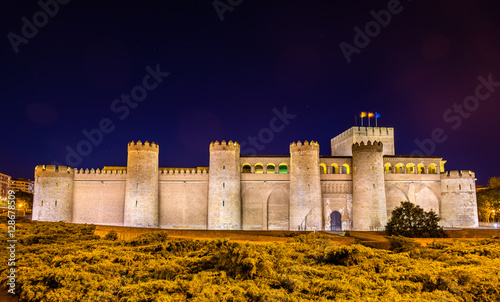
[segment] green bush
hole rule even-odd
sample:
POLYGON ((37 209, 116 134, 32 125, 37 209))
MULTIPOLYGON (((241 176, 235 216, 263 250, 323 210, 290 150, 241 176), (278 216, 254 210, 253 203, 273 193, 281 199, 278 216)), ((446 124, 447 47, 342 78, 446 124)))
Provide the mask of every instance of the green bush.
POLYGON ((448 236, 438 224, 440 217, 433 211, 426 212, 419 206, 407 201, 403 201, 400 206, 395 208, 392 212, 391 217, 386 226, 385 230, 388 235, 392 236, 392 235, 408 237, 433 238, 443 238, 448 236))

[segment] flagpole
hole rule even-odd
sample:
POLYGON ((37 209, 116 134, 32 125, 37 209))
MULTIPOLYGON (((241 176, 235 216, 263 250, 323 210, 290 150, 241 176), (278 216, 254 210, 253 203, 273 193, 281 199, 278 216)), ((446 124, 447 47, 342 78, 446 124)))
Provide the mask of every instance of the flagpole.
POLYGON ((375 116, 376 126, 374 127, 378 127, 377 116, 377 112, 375 112, 375 116))
POLYGON ((368 113, 368 127, 370 127, 370 117, 368 113))

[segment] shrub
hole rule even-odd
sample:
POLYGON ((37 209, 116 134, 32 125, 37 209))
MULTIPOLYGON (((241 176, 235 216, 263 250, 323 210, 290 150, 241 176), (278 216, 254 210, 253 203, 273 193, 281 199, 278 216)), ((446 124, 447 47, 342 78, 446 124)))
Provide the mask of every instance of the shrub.
POLYGON ((416 248, 421 246, 419 243, 409 238, 404 237, 400 236, 392 236, 388 238, 390 242, 390 250, 397 252, 406 252, 414 250, 416 248))
POLYGON ((395 208, 392 212, 391 218, 386 225, 386 233, 389 235, 394 235, 408 237, 441 238, 448 237, 443 228, 438 225, 440 218, 434 211, 426 212, 419 206, 407 201, 403 201, 400 206, 395 208))
POLYGON ((113 240, 113 241, 118 239, 118 235, 117 235, 116 231, 112 230, 108 232, 104 237, 105 240, 113 240))

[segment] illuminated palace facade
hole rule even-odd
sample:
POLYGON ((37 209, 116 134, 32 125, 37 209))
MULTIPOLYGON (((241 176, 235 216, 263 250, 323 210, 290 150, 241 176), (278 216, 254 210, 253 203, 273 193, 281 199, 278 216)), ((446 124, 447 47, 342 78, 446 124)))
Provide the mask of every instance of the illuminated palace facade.
POLYGON ((209 167, 185 168, 163 168, 158 166, 159 146, 154 143, 132 142, 128 144, 127 166, 85 170, 62 166, 40 165, 35 168, 35 192, 33 207, 33 219, 43 221, 59 221, 124 226, 196 229, 292 230, 378 230, 384 227, 393 209, 406 199, 428 210, 433 210, 442 217, 442 225, 448 227, 478 227, 478 222, 475 181, 475 174, 469 170, 445 171, 443 158, 432 156, 415 156, 395 155, 394 128, 374 127, 352 127, 331 140, 331 156, 319 156, 319 143, 312 141, 290 143, 290 154, 285 156, 241 156, 238 142, 212 142, 209 147, 210 157, 209 167))

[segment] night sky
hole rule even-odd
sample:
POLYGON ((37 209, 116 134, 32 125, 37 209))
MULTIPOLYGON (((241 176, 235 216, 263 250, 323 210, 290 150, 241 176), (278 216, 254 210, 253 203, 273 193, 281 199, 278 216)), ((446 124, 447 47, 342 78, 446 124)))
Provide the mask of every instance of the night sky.
POLYGON ((320 155, 330 155, 330 139, 354 125, 356 116, 363 110, 382 113, 377 125, 395 128, 396 154, 403 155, 421 153, 445 157, 447 170, 462 169, 475 171, 479 184, 486 184, 489 177, 499 176, 500 122, 500 1, 347 1, 110 1, 46 0, 48 15, 36 1, 11 1, 2 3, 1 16, 1 111, 3 124, 0 154, 0 172, 16 177, 33 178, 35 165, 56 163, 82 168, 101 168, 105 165, 126 165, 128 142, 133 140, 154 141, 160 145, 160 167, 185 167, 208 166, 210 141, 220 140, 246 142, 241 153, 254 154, 249 137, 260 137, 258 155, 288 155, 290 142, 300 140, 315 140, 320 142, 320 155), (68 149, 79 151, 87 154, 79 159, 68 155, 68 149), (95 144, 90 145, 84 132, 93 133, 95 144), (108 133, 95 134, 100 126, 108 133), (277 111, 285 121, 274 118, 277 111), (426 142, 421 149, 415 141, 426 142), (274 121, 274 131, 267 130, 274 121))

